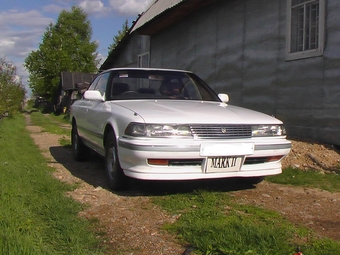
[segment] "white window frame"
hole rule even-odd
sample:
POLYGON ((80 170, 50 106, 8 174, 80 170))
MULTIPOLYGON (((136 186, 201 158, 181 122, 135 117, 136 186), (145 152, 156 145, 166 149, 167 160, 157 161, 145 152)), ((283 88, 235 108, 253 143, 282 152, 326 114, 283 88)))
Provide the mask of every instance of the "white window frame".
MULTIPOLYGON (((313 3, 319 3, 319 14, 317 30, 318 30, 317 47, 314 49, 309 49, 305 50, 303 49, 299 51, 292 52, 292 8, 295 8, 292 5, 292 0, 287 0, 287 24, 286 47, 286 60, 293 60, 321 56, 323 55, 324 48, 325 34, 325 0, 305 0, 301 5, 306 8, 306 5, 313 3)), ((306 22, 306 16, 302 19, 306 22)), ((306 33, 305 26, 303 32, 306 33)), ((304 40, 306 35, 303 35, 304 40)), ((304 16, 306 13, 304 11, 304 16)))
POLYGON ((148 52, 138 55, 138 67, 143 68, 147 68, 149 67, 150 59, 150 54, 151 53, 148 52), (145 61, 142 60, 145 59, 146 56, 147 58, 146 64, 145 61))

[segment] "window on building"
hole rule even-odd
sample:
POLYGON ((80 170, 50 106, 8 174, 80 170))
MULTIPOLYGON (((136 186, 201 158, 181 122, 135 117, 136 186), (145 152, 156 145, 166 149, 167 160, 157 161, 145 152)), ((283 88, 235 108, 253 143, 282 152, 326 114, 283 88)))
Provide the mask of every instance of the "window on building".
POLYGON ((286 58, 289 60, 319 56, 323 54, 324 40, 325 0, 288 0, 287 17, 287 54, 286 58))
POLYGON ((143 68, 148 68, 149 66, 149 52, 142 54, 138 56, 138 67, 143 68))

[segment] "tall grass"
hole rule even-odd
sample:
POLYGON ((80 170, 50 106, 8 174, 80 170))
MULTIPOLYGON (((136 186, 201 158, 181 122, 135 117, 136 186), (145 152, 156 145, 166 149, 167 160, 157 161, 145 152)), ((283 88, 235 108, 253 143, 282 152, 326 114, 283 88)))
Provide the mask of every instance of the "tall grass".
POLYGON ((24 116, 18 115, 11 119, 5 119, 0 122, 0 197, 1 204, 0 209, 0 254, 36 254, 101 254, 98 240, 91 230, 91 223, 76 216, 82 208, 80 204, 64 195, 66 191, 70 190, 70 187, 54 179, 51 175, 52 169, 48 167, 38 148, 34 144, 25 128, 24 116))

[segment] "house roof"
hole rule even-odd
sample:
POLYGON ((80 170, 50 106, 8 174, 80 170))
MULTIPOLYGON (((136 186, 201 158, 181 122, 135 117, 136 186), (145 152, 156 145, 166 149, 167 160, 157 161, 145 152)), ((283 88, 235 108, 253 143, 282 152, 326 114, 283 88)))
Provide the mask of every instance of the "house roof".
POLYGON ((144 12, 139 15, 137 19, 133 24, 129 31, 122 39, 118 44, 116 48, 111 52, 105 61, 101 66, 99 71, 102 71, 112 67, 114 62, 114 58, 119 55, 121 50, 127 45, 131 37, 132 33, 136 32, 136 33, 144 35, 154 35, 160 31, 165 29, 178 22, 187 16, 200 9, 206 6, 216 2, 216 0, 154 0, 144 12))
POLYGON ((152 2, 145 12, 141 13, 138 18, 134 23, 131 29, 130 33, 137 31, 141 34, 148 35, 152 35, 178 22, 195 11, 203 7, 212 4, 217 0, 156 0, 152 2))
POLYGON ((143 26, 154 18, 158 16, 167 10, 168 10, 186 0, 154 0, 149 6, 143 13, 142 12, 132 28, 132 32, 138 29, 143 26))

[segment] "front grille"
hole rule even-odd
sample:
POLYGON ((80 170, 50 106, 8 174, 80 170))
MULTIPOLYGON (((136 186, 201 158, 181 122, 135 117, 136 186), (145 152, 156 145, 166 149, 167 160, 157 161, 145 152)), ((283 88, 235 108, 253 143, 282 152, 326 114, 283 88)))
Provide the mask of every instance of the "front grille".
POLYGON ((169 162, 169 166, 201 166, 203 161, 203 159, 170 159, 169 162))
POLYGON ((268 157, 259 157, 255 158, 246 158, 244 163, 245 165, 256 164, 260 164, 268 162, 268 157))
MULTIPOLYGON (((201 166, 203 163, 203 159, 170 159, 168 165, 171 166, 201 166)), ((261 164, 269 162, 268 161, 268 157, 259 157, 255 158, 246 158, 244 164, 245 165, 261 164)))
POLYGON ((190 125, 190 128, 192 133, 195 138, 214 139, 222 139, 243 138, 251 138, 252 136, 252 132, 251 125, 222 125, 224 124, 218 125, 203 125, 199 124, 201 125, 190 125))

